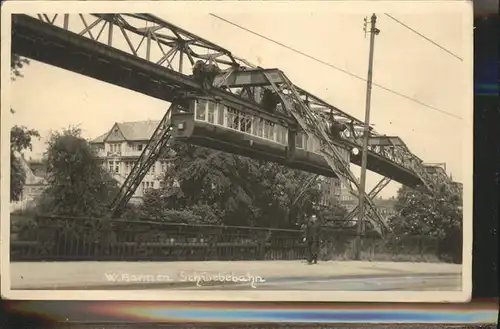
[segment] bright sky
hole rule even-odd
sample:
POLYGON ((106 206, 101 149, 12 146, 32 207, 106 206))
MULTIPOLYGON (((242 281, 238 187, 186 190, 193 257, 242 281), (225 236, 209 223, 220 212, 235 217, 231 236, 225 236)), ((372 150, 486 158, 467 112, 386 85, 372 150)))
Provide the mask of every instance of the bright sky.
MULTIPOLYGON (((12 117, 13 123, 37 129, 45 136, 53 129, 58 129, 79 124, 87 138, 95 137, 109 130, 114 122, 154 119, 159 121, 169 104, 162 101, 45 64, 32 61, 23 71, 24 77, 14 82, 12 90, 12 106, 16 112, 12 117)), ((416 99, 439 109, 461 117, 469 117, 471 109, 463 97, 470 92, 466 80, 468 63, 459 60, 389 18, 381 10, 377 13, 378 19, 377 26, 381 31, 375 40, 374 82, 416 99)), ((280 68, 296 84, 359 119, 364 119, 366 83, 223 22, 206 13, 180 14, 173 12, 164 15, 156 12, 158 16, 222 46, 230 50, 236 55, 267 68, 280 68)), ((272 10, 261 4, 251 11, 213 12, 231 21, 360 76, 366 77, 367 72, 369 37, 365 38, 363 30, 363 18, 373 13, 341 13, 334 8, 328 12, 311 8, 310 12, 288 12, 272 10)), ((379 133, 400 136, 412 151, 426 162, 446 162, 448 172, 452 173, 455 180, 462 181, 462 154, 464 121, 435 111, 375 87, 372 94, 372 109, 371 122, 379 133)), ((394 17, 461 57, 465 57, 463 11, 420 11, 415 14, 391 12, 394 17)), ((385 197, 394 196, 399 185, 392 183, 380 194, 385 197)), ((36 144, 32 157, 40 156, 46 146, 41 142, 36 144)), ((368 188, 373 187, 380 177, 372 173, 368 173, 368 188)), ((359 176, 359 167, 352 170, 359 176)))

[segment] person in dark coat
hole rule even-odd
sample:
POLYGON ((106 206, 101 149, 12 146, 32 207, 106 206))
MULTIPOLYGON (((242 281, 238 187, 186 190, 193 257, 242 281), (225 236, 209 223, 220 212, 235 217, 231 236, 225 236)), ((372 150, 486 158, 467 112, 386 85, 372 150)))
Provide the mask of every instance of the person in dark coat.
POLYGON ((308 264, 313 264, 311 263, 317 264, 318 255, 319 251, 319 243, 320 225, 316 215, 313 214, 309 219, 306 225, 305 230, 305 239, 307 244, 308 264))

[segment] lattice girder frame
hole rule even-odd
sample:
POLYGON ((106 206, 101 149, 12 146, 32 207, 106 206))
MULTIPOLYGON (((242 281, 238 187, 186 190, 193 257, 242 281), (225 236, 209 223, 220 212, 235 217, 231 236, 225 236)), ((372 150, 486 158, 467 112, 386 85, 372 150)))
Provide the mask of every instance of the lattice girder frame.
POLYGON ((250 65, 244 60, 233 56, 230 51, 199 36, 150 14, 102 14, 98 13, 86 14, 42 14, 29 14, 45 23, 50 24, 108 46, 128 53, 158 65, 183 74, 186 68, 185 63, 192 65, 198 60, 206 62, 210 61, 220 67, 224 72, 237 67, 250 65))
MULTIPOLYGON (((337 149, 339 146, 334 144, 330 139, 326 131, 327 128, 324 122, 318 119, 315 114, 298 96, 294 86, 282 72, 280 72, 282 83, 277 84, 272 77, 265 73, 264 74, 273 90, 279 95, 284 107, 296 120, 305 133, 312 137, 316 137, 322 144, 322 154, 329 165, 341 181, 348 189, 351 194, 356 195, 359 188, 359 183, 354 175, 349 168, 350 163, 345 160, 337 149)), ((388 229, 372 201, 365 194, 365 201, 367 205, 367 211, 368 217, 375 229, 380 235, 384 236, 384 230, 388 229)))
MULTIPOLYGON (((373 129, 370 129, 369 140, 377 140, 384 139, 387 141, 381 144, 372 143, 368 146, 368 150, 414 173, 422 182, 425 189, 430 193, 434 193, 437 186, 444 184, 451 193, 457 193, 452 187, 452 181, 446 174, 438 177, 429 175, 422 160, 410 151, 408 147, 399 137, 382 135, 378 133, 373 129)), ((317 115, 325 119, 325 122, 329 122, 332 118, 336 121, 344 124, 348 128, 341 133, 341 138, 345 141, 350 143, 352 147, 362 148, 363 129, 364 123, 356 118, 333 106, 325 101, 301 88, 294 85, 290 82, 295 90, 294 95, 297 102, 305 105, 317 115)), ((284 86, 286 77, 283 73, 277 69, 263 69, 252 65, 251 69, 246 69, 243 73, 249 75, 252 70, 256 75, 260 74, 266 76, 270 83, 274 83, 278 87, 284 86), (285 80, 280 78, 285 76, 285 80)), ((260 85, 256 88, 270 89, 274 87, 262 85, 262 78, 257 77, 254 82, 260 85)), ((231 74, 239 74, 242 72, 235 69, 225 74, 224 81, 228 79, 231 74)), ((223 85, 223 81, 219 81, 217 85, 223 85)))
POLYGON ((120 215, 143 180, 151 167, 166 150, 173 140, 172 134, 173 130, 170 119, 170 115, 180 106, 178 101, 174 101, 169 108, 155 130, 148 143, 135 163, 129 174, 122 185, 119 191, 113 200, 110 206, 110 212, 113 217, 118 217, 120 215))
MULTIPOLYGON (((197 60, 211 61, 224 70, 223 75, 227 78, 233 72, 246 68, 255 68, 256 66, 235 56, 227 49, 150 14, 97 14, 35 14, 37 18, 48 24, 54 25, 69 31, 134 55, 180 73, 184 71, 183 63, 188 62, 192 65, 197 60), (154 46, 160 58, 154 59, 152 55, 154 46), (177 55, 178 62, 175 66, 173 58, 177 55), (134 44, 133 36, 138 37, 134 44), (107 38, 102 38, 107 31, 107 38), (76 20, 79 24, 71 24, 76 20), (121 37, 121 44, 117 37, 121 37)), ((319 115, 330 118, 345 124, 348 128, 341 134, 344 139, 361 146, 359 140, 362 136, 363 130, 363 122, 333 106, 299 87, 294 86, 297 96, 319 115)), ((443 178, 429 175, 424 168, 420 159, 411 153, 404 143, 390 148, 382 148, 370 145, 369 150, 382 156, 399 165, 416 173, 430 191, 440 184, 445 184, 451 193, 456 193, 451 186, 451 180, 447 177, 443 178)), ((382 137, 371 129, 370 137, 382 137)))
MULTIPOLYGON (((247 68, 255 68, 256 66, 235 56, 227 49, 150 14, 34 14, 33 16, 45 23, 50 24, 95 41, 128 53, 165 68, 184 74, 184 63, 192 64, 197 60, 210 61, 218 65, 223 71, 224 78, 228 78, 232 72, 247 68), (71 24, 76 20, 80 24, 71 24), (154 48, 158 56, 154 57, 154 48), (177 54, 177 61, 173 60, 177 54)), ((332 117, 348 126, 343 137, 354 142, 361 137, 363 124, 360 120, 355 118, 302 89, 292 84, 295 100, 307 105, 309 111, 314 105, 320 108, 312 110, 318 115, 327 118, 332 117)), ((415 159, 413 169, 425 184, 427 188, 431 189, 443 183, 451 191, 458 193, 452 187, 450 177, 442 177, 428 174, 420 159, 414 155, 405 147, 400 147, 398 159, 415 159)), ((373 130, 369 133, 374 137, 381 136, 373 130)), ((382 155, 390 160, 391 154, 382 155)), ((227 87, 226 91, 233 91, 227 87)))
MULTIPOLYGON (((383 177, 373 188, 368 194, 368 197, 372 200, 391 182, 391 178, 383 177)), ((358 205, 350 211, 347 215, 346 217, 346 221, 349 221, 353 219, 358 213, 359 209, 359 205, 358 205)))

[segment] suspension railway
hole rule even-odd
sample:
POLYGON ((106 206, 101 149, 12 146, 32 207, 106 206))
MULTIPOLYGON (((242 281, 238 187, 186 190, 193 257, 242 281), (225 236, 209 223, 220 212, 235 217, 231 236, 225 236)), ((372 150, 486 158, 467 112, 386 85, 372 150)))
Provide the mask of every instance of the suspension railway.
MULTIPOLYGON (((111 212, 118 217, 151 166, 174 138, 186 142, 240 155, 277 162, 286 166, 329 177, 338 177, 355 197, 360 183, 350 169, 350 164, 361 165, 363 122, 295 85, 278 69, 265 69, 238 58, 225 48, 150 14, 38 14, 30 15, 18 14, 12 16, 12 51, 17 54, 172 103, 114 200, 111 212)), ((460 192, 456 185, 439 165, 426 165, 420 158, 413 154, 399 137, 382 135, 370 130, 367 169, 384 177, 366 197, 368 220, 382 236, 388 231, 372 200, 391 180, 412 188, 432 194, 443 188, 457 196, 460 192)), ((348 215, 354 218, 356 210, 348 215)))

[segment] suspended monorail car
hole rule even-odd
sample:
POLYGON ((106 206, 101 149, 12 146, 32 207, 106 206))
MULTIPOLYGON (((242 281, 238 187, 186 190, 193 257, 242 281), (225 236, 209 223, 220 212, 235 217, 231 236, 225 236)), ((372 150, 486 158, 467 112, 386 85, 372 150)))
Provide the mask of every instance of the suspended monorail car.
MULTIPOLYGON (((329 177, 337 177, 324 158, 320 153, 320 144, 318 139, 308 136, 302 132, 287 126, 285 122, 271 116, 249 114, 247 111, 226 105, 222 102, 209 98, 194 98, 186 101, 181 110, 174 111, 171 115, 174 137, 181 141, 222 151, 257 159, 275 162, 288 167, 329 177)), ((343 157, 349 163, 349 151, 340 148, 343 157)))

